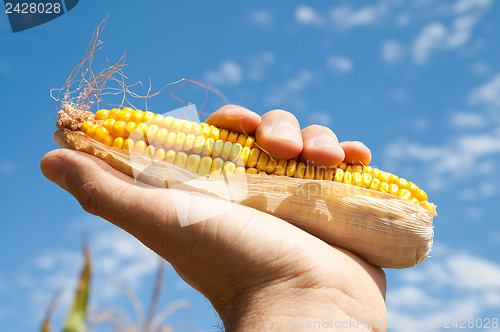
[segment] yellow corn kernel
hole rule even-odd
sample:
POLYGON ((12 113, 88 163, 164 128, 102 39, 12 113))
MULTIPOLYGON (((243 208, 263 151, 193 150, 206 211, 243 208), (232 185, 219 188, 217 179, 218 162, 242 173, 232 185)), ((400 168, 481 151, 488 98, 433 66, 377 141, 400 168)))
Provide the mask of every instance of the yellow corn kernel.
POLYGON ((407 189, 409 187, 409 183, 406 179, 402 178, 399 178, 396 184, 401 188, 403 188, 407 189))
POLYGON ((106 120, 108 118, 109 114, 109 110, 105 109, 100 109, 102 110, 97 111, 94 116, 95 120, 106 120))
POLYGON ((370 173, 371 175, 372 168, 371 166, 363 166, 363 172, 366 173, 370 173))
POLYGON ((131 118, 130 120, 136 123, 140 123, 143 122, 144 118, 144 112, 140 110, 134 110, 132 113, 131 118))
POLYGON ((105 120, 102 125, 104 127, 105 127, 110 133, 113 125, 116 121, 116 120, 112 118, 109 118, 105 120))
POLYGON ((195 142, 196 138, 193 134, 188 134, 185 141, 183 148, 183 150, 187 152, 192 150, 193 147, 195 142))
POLYGON ((314 179, 315 175, 314 167, 311 165, 306 165, 306 171, 304 177, 305 179, 312 180, 314 179))
POLYGON ((233 147, 233 143, 229 141, 225 141, 223 146, 220 157, 224 160, 228 160, 233 147))
POLYGON ((134 144, 133 152, 140 153, 140 154, 144 154, 144 152, 147 146, 147 143, 143 140, 138 140, 140 141, 136 141, 134 144))
POLYGON ((169 132, 166 138, 163 143, 163 145, 164 149, 168 151, 168 150, 172 149, 176 140, 177 136, 177 134, 173 132, 169 132))
POLYGON ((353 171, 353 169, 352 164, 351 166, 350 164, 346 166, 345 172, 349 172, 352 173, 353 171))
POLYGON ((126 129, 128 133, 132 133, 135 129, 137 126, 138 125, 134 122, 128 122, 126 126, 126 129))
POLYGON ((135 127, 131 135, 134 139, 138 140, 140 139, 144 139, 144 138, 146 134, 146 130, 148 129, 148 125, 145 123, 138 123, 135 127))
POLYGON ((190 121, 183 121, 181 127, 181 131, 187 134, 190 134, 192 130, 193 126, 194 123, 190 121))
POLYGON ((371 173, 374 178, 379 178, 381 172, 380 170, 376 168, 372 168, 371 173))
POLYGON ((198 136, 203 135, 203 133, 201 125, 198 123, 194 123, 191 132, 192 134, 198 137, 198 136))
POLYGON ((129 122, 131 118, 132 114, 131 110, 127 108, 125 108, 123 109, 117 113, 116 118, 119 121, 129 122))
POLYGON ((256 166, 256 168, 260 171, 264 171, 268 163, 270 158, 269 154, 263 152, 261 153, 260 153, 256 166))
POLYGON ((148 111, 145 111, 143 115, 143 123, 150 124, 150 123, 154 118, 156 114, 152 112, 148 111))
POLYGON ((342 183, 349 184, 353 183, 352 182, 352 173, 348 171, 345 171, 344 174, 342 181, 342 183))
POLYGON ((153 158, 155 154, 155 150, 154 146, 150 145, 148 145, 145 150, 145 155, 149 156, 149 157, 153 158))
POLYGON ((210 138, 211 132, 211 128, 208 124, 204 123, 200 124, 202 125, 202 130, 203 134, 206 139, 210 138))
POLYGON ((203 155, 202 154, 205 144, 205 137, 202 135, 198 135, 200 136, 197 136, 192 148, 192 152, 195 154, 203 155))
POLYGON ((245 145, 245 143, 247 139, 247 135, 243 134, 239 134, 238 139, 237 137, 236 143, 239 143, 243 148, 245 145))
POLYGON ((151 124, 153 124, 159 126, 159 127, 163 125, 164 117, 164 116, 160 114, 156 114, 152 120, 151 119, 151 124))
POLYGON ((410 191, 407 189, 404 188, 400 189, 400 190, 397 195, 400 197, 404 198, 405 199, 410 199, 411 195, 410 191))
POLYGON ((89 121, 87 121, 83 122, 80 126, 80 131, 81 131, 86 134, 90 125, 93 123, 89 121))
POLYGON ((124 140, 123 143, 122 149, 127 150, 130 152, 133 151, 134 147, 134 141, 132 139, 128 138, 124 140))
POLYGON ((197 172, 200 162, 201 158, 200 155, 196 154, 191 154, 187 159, 186 165, 186 169, 189 171, 193 172, 197 172))
POLYGON ((244 147, 247 147, 251 149, 254 147, 255 139, 253 137, 249 136, 246 139, 245 144, 244 142, 244 147))
POLYGON ((374 177, 370 184, 369 189, 373 190, 378 191, 378 190, 380 186, 380 180, 378 178, 374 177))
POLYGON ((333 168, 329 168, 328 170, 327 168, 325 175, 324 180, 331 181, 333 181, 335 174, 335 169, 333 168))
POLYGON ((315 167, 315 174, 314 179, 317 180, 322 180, 324 179, 325 171, 325 167, 324 167, 318 166, 320 167, 315 167))
POLYGON ((390 176, 391 174, 387 172, 381 171, 379 176, 378 177, 381 182, 391 183, 390 182, 390 176))
POLYGON ((152 143, 153 145, 158 147, 163 145, 164 142, 168 135, 168 131, 164 128, 160 128, 162 129, 159 129, 154 138, 152 143))
POLYGON ((94 130, 93 137, 95 140, 101 142, 110 134, 108 130, 101 126, 97 125, 94 130))
POLYGON ((157 125, 152 124, 150 125, 149 125, 146 131, 145 138, 149 145, 150 144, 154 141, 154 140, 160 129, 157 125))
POLYGON ((246 171, 246 173, 251 174, 257 174, 258 172, 259 171, 255 168, 251 167, 252 168, 247 168, 246 171))
POLYGON ((203 176, 209 175, 211 171, 212 167, 212 158, 208 156, 205 156, 201 158, 198 170, 198 173, 203 176))
POLYGON ((227 140, 233 143, 235 143, 237 141, 239 134, 239 133, 234 132, 230 132, 228 136, 227 140))
POLYGON ((180 133, 177 133, 177 136, 174 142, 174 150, 178 151, 182 151, 186 138, 186 134, 182 132, 178 132, 180 133))
POLYGON ((362 165, 354 164, 356 165, 352 165, 353 173, 362 173, 363 171, 363 167, 362 165))
POLYGON ((414 197, 411 197, 410 200, 415 203, 419 204, 420 203, 418 199, 414 197))
POLYGON ((121 149, 122 149, 124 141, 125 140, 121 137, 118 137, 114 139, 112 147, 113 146, 114 148, 121 149))
POLYGON ((156 149, 154 154, 154 158, 162 161, 166 158, 165 157, 166 154, 164 149, 160 147, 156 149))
POLYGON ((369 188, 373 178, 371 174, 369 173, 363 173, 362 176, 362 186, 365 188, 369 188))
POLYGON ((389 186, 387 182, 381 182, 378 190, 379 191, 383 193, 388 193, 389 191, 389 186))
POLYGON ((181 151, 177 153, 175 158, 174 165, 182 168, 186 168, 186 164, 187 160, 188 157, 186 153, 181 151))
POLYGON ((297 169, 297 164, 298 164, 296 160, 292 159, 290 160, 288 160, 287 165, 286 172, 286 176, 290 177, 294 177, 297 169))
POLYGON ((241 144, 237 143, 233 143, 235 144, 232 144, 232 149, 229 156, 229 160, 235 163, 237 163, 238 160, 241 154, 243 148, 241 144))
POLYGON ((215 158, 214 160, 213 158, 212 171, 211 173, 214 175, 218 175, 221 174, 222 169, 224 164, 224 161, 220 158, 215 158))
POLYGON ((108 146, 112 146, 113 145, 114 137, 110 134, 108 134, 104 139, 102 142, 104 144, 108 146))
POLYGON ((344 171, 345 171, 347 167, 347 163, 345 162, 343 162, 337 166, 339 168, 343 170, 344 171))
POLYGON ((220 132, 219 128, 216 127, 211 125, 210 128, 211 128, 210 137, 211 138, 215 141, 219 140, 220 132))
POLYGON ((219 137, 220 140, 226 141, 229 135, 229 131, 225 129, 218 129, 220 130, 219 137))
POLYGON ((207 156, 211 156, 212 154, 213 147, 215 143, 214 139, 210 138, 208 138, 203 148, 202 155, 207 156))
POLYGON ((126 122, 122 121, 116 121, 113 125, 111 132, 111 134, 115 137, 121 137, 125 138, 128 137, 128 131, 126 127, 126 122))
POLYGON ((265 167, 264 171, 268 174, 272 174, 275 170, 276 166, 276 159, 270 158, 266 166, 265 167))
POLYGON ((421 189, 419 189, 416 193, 415 197, 421 202, 429 200, 428 199, 428 197, 426 193, 421 189))
POLYGON ((353 174, 352 172, 352 184, 356 186, 361 187, 363 183, 362 173, 358 172, 354 172, 353 174))
POLYGON ((306 168, 307 168, 305 163, 301 162, 300 161, 297 165, 296 171, 294 177, 303 179, 306 172, 306 168))
POLYGON ((115 108, 114 108, 110 110, 109 109, 108 118, 112 118, 116 120, 117 114, 120 110, 121 109, 115 108))
POLYGON ((276 175, 281 176, 285 174, 287 165, 287 160, 283 159, 279 159, 277 162, 276 169, 275 167, 274 175, 276 175))
POLYGON ((234 170, 234 174, 244 174, 246 171, 245 167, 236 167, 235 172, 234 170))
POLYGON ((399 177, 398 176, 393 174, 389 174, 389 179, 390 183, 393 183, 398 184, 399 180, 399 177))
POLYGON ((176 151, 172 150, 169 150, 166 152, 165 161, 172 164, 175 162, 176 154, 177 154, 176 151))
POLYGON ((236 166, 233 162, 229 161, 224 162, 223 171, 226 174, 234 174, 235 172, 236 166))
POLYGON ((427 201, 422 201, 424 202, 420 202, 419 204, 431 212, 434 212, 434 208, 432 204, 427 201))
POLYGON ((212 157, 216 157, 220 156, 221 153, 224 146, 224 142, 222 140, 218 140, 216 141, 215 141, 213 146, 212 149, 212 157))
POLYGON ((257 148, 252 148, 249 155, 247 163, 247 167, 256 167, 257 163, 259 159, 260 153, 261 155, 261 150, 257 148))
POLYGON ((97 125, 93 123, 90 123, 88 126, 86 133, 89 137, 93 137, 95 128, 97 127, 97 125))
POLYGON ((337 182, 341 182, 343 181, 344 173, 343 169, 341 168, 337 168, 335 172, 334 181, 337 182))
POLYGON ((400 189, 399 188, 396 183, 390 183, 389 186, 389 193, 394 194, 392 195, 396 195, 398 194, 400 189))
POLYGON ((241 151, 241 153, 236 163, 237 163, 237 166, 244 167, 246 167, 248 162, 249 157, 251 152, 250 148, 246 147, 243 147, 241 151))

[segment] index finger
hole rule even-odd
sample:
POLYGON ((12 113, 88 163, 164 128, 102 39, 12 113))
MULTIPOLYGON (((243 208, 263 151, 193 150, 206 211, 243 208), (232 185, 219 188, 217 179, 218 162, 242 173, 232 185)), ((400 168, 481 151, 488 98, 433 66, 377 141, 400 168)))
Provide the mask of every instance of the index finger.
POLYGON ((253 135, 261 122, 261 118, 258 114, 240 106, 234 105, 226 105, 211 114, 205 122, 214 126, 232 131, 249 135, 253 135))

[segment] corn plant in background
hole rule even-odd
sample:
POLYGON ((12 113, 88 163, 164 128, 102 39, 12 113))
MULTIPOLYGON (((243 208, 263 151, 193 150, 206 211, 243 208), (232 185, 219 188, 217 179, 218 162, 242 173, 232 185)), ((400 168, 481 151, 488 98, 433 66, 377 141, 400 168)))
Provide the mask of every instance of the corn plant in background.
MULTIPOLYGON (((62 327, 62 332, 79 332, 90 331, 100 326, 108 325, 116 332, 174 332, 176 327, 186 331, 204 331, 195 325, 190 323, 167 324, 163 323, 178 309, 190 310, 190 306, 187 300, 178 300, 170 303, 158 313, 156 313, 163 284, 163 278, 165 266, 164 260, 160 257, 153 290, 151 300, 146 311, 135 293, 124 285, 114 281, 115 286, 123 292, 131 303, 134 309, 134 315, 130 315, 126 311, 119 308, 105 308, 92 312, 88 306, 91 281, 92 277, 91 258, 88 247, 84 240, 83 250, 84 264, 80 274, 78 283, 71 308, 62 327)), ((40 331, 44 332, 51 332, 55 331, 52 326, 50 320, 59 298, 60 292, 57 292, 48 307, 40 331)))

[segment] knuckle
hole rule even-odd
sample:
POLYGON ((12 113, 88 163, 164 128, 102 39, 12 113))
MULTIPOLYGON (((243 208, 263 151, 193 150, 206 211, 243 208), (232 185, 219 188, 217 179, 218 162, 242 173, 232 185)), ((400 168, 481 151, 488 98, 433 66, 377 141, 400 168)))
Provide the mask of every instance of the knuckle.
POLYGON ((78 201, 84 210, 92 214, 97 215, 99 210, 100 201, 98 193, 99 193, 99 185, 94 181, 86 181, 81 184, 75 192, 75 196, 78 201))

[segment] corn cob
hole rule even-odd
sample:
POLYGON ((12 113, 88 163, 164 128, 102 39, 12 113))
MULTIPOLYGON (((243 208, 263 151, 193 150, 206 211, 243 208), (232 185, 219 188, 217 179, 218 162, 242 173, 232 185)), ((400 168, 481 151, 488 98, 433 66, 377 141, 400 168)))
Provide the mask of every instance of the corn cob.
MULTIPOLYGON (((299 158, 290 160, 275 160, 259 147, 253 137, 232 132, 203 123, 190 122, 128 108, 122 109, 101 110, 96 113, 81 110, 70 104, 64 104, 56 124, 59 129, 54 134, 54 139, 61 147, 74 149, 94 155, 121 172, 153 186, 200 193, 241 204, 281 218, 328 243, 349 250, 374 265, 389 268, 408 268, 425 261, 431 249, 434 235, 432 221, 435 214, 435 206, 427 201, 427 195, 415 185, 401 178, 368 166, 341 164, 334 168, 314 167, 303 162, 299 158)), ((209 218, 209 213, 224 213, 219 209, 203 212, 203 218, 178 219, 182 226, 209 218)), ((189 211, 183 210, 178 216, 182 216, 189 211)))
POLYGON ((204 123, 198 123, 138 110, 124 108, 122 109, 102 109, 96 112, 94 119, 81 123, 79 130, 97 141, 109 146, 141 154, 146 154, 153 158, 173 164, 204 176, 223 173, 227 174, 240 173, 278 175, 298 178, 333 181, 351 185, 397 196, 414 202, 433 212, 435 207, 429 202, 427 194, 415 184, 393 174, 368 166, 342 163, 334 168, 328 168, 310 165, 297 159, 286 160, 274 159, 257 145, 254 137, 245 134, 233 132, 204 123))

